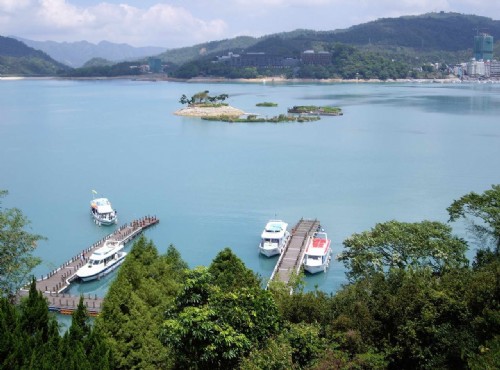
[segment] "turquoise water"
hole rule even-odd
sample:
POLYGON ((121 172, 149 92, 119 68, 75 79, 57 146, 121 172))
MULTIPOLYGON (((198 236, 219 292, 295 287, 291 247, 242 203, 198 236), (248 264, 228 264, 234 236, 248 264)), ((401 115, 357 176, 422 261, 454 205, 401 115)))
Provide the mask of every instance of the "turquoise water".
MULTIPOLYGON (((500 84, 449 85, 433 84, 226 84, 120 81, 0 80, 0 188, 10 190, 2 206, 20 208, 32 222, 32 231, 46 236, 48 240, 40 243, 35 253, 44 259, 34 274, 41 276, 112 231, 114 227, 98 227, 91 220, 89 209, 92 188, 111 200, 119 214, 120 224, 147 215, 158 215, 161 224, 146 232, 162 253, 173 243, 191 267, 208 264, 222 248, 229 247, 252 269, 267 280, 277 259, 258 256, 259 235, 268 219, 277 217, 286 220, 292 226, 301 218, 319 218, 332 240, 335 255, 341 251, 343 240, 353 233, 367 230, 376 223, 394 219, 411 222, 427 219, 447 221, 446 208, 453 200, 470 191, 481 192, 500 182, 500 84), (210 122, 172 115, 182 94, 190 95, 208 89, 212 95, 229 94, 229 103, 248 112, 272 116, 286 112, 287 107, 310 104, 341 106, 344 112, 343 117, 323 117, 319 122, 276 124, 237 124, 210 122), (277 108, 255 107, 256 102, 271 101, 279 104, 277 108)), ((306 288, 333 292, 346 281, 342 264, 334 262, 327 274, 306 277, 306 288)), ((74 285, 72 292, 104 294, 114 275, 97 282, 74 285)), ((455 225, 456 233, 466 236, 463 225, 455 225)))

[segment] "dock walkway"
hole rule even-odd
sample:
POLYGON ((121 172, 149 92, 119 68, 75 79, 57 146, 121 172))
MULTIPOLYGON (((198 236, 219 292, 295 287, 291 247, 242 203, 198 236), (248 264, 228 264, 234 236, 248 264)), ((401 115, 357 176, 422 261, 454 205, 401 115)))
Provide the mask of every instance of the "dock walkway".
POLYGON ((320 226, 320 222, 316 219, 312 220, 302 219, 293 227, 289 240, 280 256, 269 281, 280 281, 286 284, 288 284, 293 273, 298 274, 302 265, 305 251, 310 239, 314 233, 320 226))
MULTIPOLYGON (((49 310, 59 312, 63 314, 71 314, 76 308, 79 302, 80 297, 70 295, 64 292, 69 288, 71 283, 78 278, 76 275, 77 270, 84 265, 92 253, 103 245, 106 240, 118 241, 125 244, 137 237, 141 232, 150 227, 157 224, 160 220, 155 216, 147 216, 142 218, 121 226, 111 234, 98 241, 64 263, 58 268, 36 280, 37 291, 41 291, 48 301, 49 306, 49 310)), ((103 298, 88 294, 84 296, 84 302, 90 315, 98 315, 102 306, 103 298)), ((22 289, 19 295, 24 296, 28 294, 28 289, 22 289)))

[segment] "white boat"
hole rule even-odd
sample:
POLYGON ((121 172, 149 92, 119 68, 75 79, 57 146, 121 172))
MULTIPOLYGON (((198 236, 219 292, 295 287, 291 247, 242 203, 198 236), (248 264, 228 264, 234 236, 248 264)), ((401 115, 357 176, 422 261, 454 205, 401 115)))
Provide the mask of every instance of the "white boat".
POLYGON ((99 279, 117 268, 124 260, 127 253, 123 251, 124 245, 122 242, 107 240, 102 247, 99 248, 94 251, 89 258, 88 262, 77 271, 76 274, 82 281, 87 281, 99 279))
POLYGON ((332 240, 328 239, 327 233, 322 230, 315 232, 306 249, 303 262, 304 268, 308 273, 314 274, 320 272, 325 272, 329 266, 331 259, 331 241, 332 240))
POLYGON ((288 224, 281 220, 270 220, 266 225, 261 235, 261 241, 259 245, 259 252, 268 257, 281 254, 289 238, 290 234, 287 230, 288 224))
POLYGON ((97 198, 90 201, 91 207, 91 214, 93 218, 95 223, 99 225, 109 225, 116 224, 118 220, 117 217, 117 213, 112 207, 110 201, 106 198, 97 198))

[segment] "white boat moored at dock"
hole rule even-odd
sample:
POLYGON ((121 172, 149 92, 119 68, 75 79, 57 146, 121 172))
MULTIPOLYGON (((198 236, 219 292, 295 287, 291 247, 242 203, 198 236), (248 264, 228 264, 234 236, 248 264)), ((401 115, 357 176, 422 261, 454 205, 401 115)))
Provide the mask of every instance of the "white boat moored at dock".
POLYGON ((259 252, 268 257, 281 254, 289 238, 290 234, 287 230, 288 224, 281 220, 270 220, 266 225, 261 235, 261 241, 259 245, 259 252))
POLYGON ((103 246, 95 250, 91 255, 87 263, 76 272, 77 277, 84 281, 88 281, 98 279, 106 275, 118 267, 124 260, 127 253, 123 251, 124 245, 122 242, 111 240, 106 240, 103 246))
POLYGON ((326 232, 322 231, 316 231, 313 236, 306 249, 303 262, 304 268, 308 273, 314 274, 320 272, 325 272, 329 266, 331 259, 331 241, 328 237, 326 232))

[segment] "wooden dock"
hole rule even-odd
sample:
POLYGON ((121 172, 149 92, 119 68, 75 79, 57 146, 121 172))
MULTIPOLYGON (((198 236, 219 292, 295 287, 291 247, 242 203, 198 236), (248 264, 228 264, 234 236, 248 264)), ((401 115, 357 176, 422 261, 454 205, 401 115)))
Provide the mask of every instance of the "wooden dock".
MULTIPOLYGON (((106 240, 118 241, 126 244, 141 234, 141 232, 150 227, 157 224, 160 220, 155 216, 147 216, 142 218, 121 226, 111 234, 98 241, 64 263, 58 268, 43 276, 37 280, 36 284, 37 290, 41 291, 48 301, 49 310, 58 312, 64 314, 71 314, 76 308, 79 302, 80 296, 72 296, 64 292, 69 288, 71 283, 78 278, 76 275, 77 270, 84 265, 92 253, 103 245, 106 240)), ((88 294, 84 296, 84 302, 90 315, 96 316, 101 311, 103 298, 88 294)), ((20 297, 28 294, 28 289, 22 289, 19 293, 20 297)))
POLYGON ((302 219, 293 227, 289 240, 280 256, 269 281, 279 281, 288 284, 292 274, 299 274, 303 261, 305 251, 310 239, 320 226, 320 221, 316 219, 314 220, 302 219))

